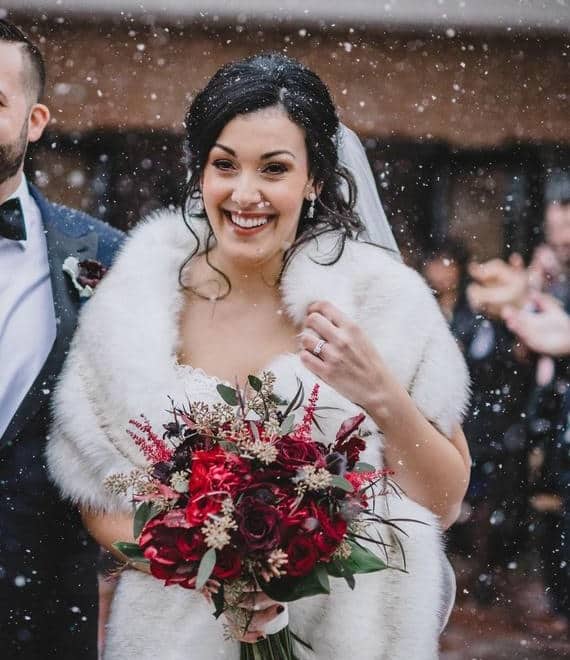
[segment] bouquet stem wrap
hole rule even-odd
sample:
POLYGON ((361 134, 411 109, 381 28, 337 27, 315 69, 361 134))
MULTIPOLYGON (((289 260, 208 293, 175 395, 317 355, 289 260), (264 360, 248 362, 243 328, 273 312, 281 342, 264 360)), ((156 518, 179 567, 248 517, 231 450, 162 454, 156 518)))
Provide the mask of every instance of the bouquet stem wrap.
POLYGON ((288 625, 278 632, 254 644, 241 643, 240 652, 240 660, 296 660, 293 651, 293 637, 288 625))

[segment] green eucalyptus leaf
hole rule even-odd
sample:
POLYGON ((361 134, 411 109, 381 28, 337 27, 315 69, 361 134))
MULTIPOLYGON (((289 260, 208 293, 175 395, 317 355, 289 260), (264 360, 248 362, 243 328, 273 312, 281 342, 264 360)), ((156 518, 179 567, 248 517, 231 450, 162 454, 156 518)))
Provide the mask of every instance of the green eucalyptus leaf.
POLYGON ((343 577, 343 567, 338 560, 332 560, 327 563, 327 570, 329 574, 333 577, 343 577))
POLYGON ((260 585, 263 591, 272 599, 279 602, 291 602, 302 598, 320 594, 330 594, 330 587, 325 566, 318 565, 308 576, 296 578, 287 576, 267 582, 260 580, 260 585))
POLYGON ((292 414, 286 417, 283 421, 280 427, 279 432, 280 435, 286 435, 291 432, 294 426, 295 422, 295 416, 292 414))
POLYGON ((144 527, 148 522, 161 513, 163 509, 155 503, 149 502, 142 502, 136 509, 133 524, 133 533, 135 538, 138 538, 142 532, 144 527))
POLYGON ((196 581, 196 589, 199 590, 205 586, 213 571, 216 561, 216 552, 214 548, 209 548, 202 557, 198 569, 196 581))
POLYGON ((262 388, 262 381, 257 377, 253 375, 249 375, 248 377, 248 381, 253 390, 257 391, 255 392, 260 392, 262 388))
POLYGON ((356 574, 361 573, 369 573, 387 569, 388 565, 374 553, 366 548, 352 541, 348 540, 351 549, 351 553, 349 557, 339 561, 347 572, 356 574))
POLYGON ((220 440, 222 441, 218 441, 218 445, 225 451, 230 453, 239 454, 239 449, 235 443, 231 441, 227 440, 220 440))
POLYGON ((332 485, 336 488, 343 490, 347 492, 351 493, 355 490, 352 485, 348 480, 343 477, 339 475, 332 475, 332 485))
POLYGON ((231 406, 238 406, 238 399, 237 392, 235 389, 223 384, 218 384, 216 389, 220 395, 224 402, 231 406))
POLYGON ((316 573, 316 577, 319 583, 322 587, 325 593, 330 593, 330 583, 328 574, 326 566, 322 564, 316 564, 314 571, 316 573))
POLYGON ((355 466, 353 471, 356 472, 371 472, 375 471, 376 468, 372 465, 365 462, 357 462, 355 466))
POLYGON ((274 403, 279 406, 283 406, 288 404, 287 400, 282 398, 275 394, 271 394, 269 398, 274 403))
POLYGON ((149 562, 144 556, 143 551, 137 543, 118 541, 113 543, 113 547, 117 549, 121 553, 126 556, 129 560, 139 562, 149 562))
POLYGON ((354 590, 356 585, 354 575, 350 574, 345 576, 344 577, 344 578, 348 585, 351 590, 354 590))

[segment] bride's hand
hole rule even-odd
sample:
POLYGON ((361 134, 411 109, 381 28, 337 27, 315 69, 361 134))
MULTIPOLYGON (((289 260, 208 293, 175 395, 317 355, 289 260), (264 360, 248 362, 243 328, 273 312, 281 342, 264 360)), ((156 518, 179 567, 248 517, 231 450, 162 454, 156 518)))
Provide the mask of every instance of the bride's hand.
POLYGON ((390 376, 379 354, 369 339, 360 327, 330 303, 321 301, 311 304, 308 308, 301 337, 301 360, 306 367, 349 400, 368 411, 372 401, 372 397, 376 397, 383 382, 390 376))
POLYGON ((249 643, 256 643, 267 636, 264 630, 266 625, 284 611, 284 606, 272 600, 264 593, 260 591, 253 591, 245 596, 238 605, 239 610, 243 610, 243 616, 235 616, 226 611, 225 616, 232 631, 233 638, 239 641, 249 643), (247 624, 247 629, 245 633, 243 631, 247 624))

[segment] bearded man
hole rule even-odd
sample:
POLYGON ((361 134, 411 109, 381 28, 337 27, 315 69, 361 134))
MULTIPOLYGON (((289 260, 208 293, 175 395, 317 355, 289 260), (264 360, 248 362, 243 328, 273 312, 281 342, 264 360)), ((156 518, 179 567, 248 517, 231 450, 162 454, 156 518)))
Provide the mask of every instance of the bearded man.
POLYGON ((45 83, 45 67, 40 51, 15 25, 0 19, 0 649, 5 660, 43 660, 48 658, 93 660, 97 655, 97 595, 95 561, 98 550, 83 531, 77 513, 59 500, 46 475, 44 456, 51 393, 74 330, 80 299, 79 291, 61 267, 68 256, 109 265, 122 239, 121 233, 82 213, 49 203, 24 177, 23 166, 28 144, 39 140, 51 116, 48 107, 41 102, 45 83))

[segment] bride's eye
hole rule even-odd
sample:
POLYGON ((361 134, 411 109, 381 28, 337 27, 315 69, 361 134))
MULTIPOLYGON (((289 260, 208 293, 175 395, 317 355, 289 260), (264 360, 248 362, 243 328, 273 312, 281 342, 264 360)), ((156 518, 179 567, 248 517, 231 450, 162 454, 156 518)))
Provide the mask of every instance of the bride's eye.
POLYGON ((230 161, 226 159, 218 159, 212 162, 213 167, 222 171, 227 171, 233 169, 233 163, 230 161))
POLYGON ((277 175, 282 174, 288 171, 288 168, 284 164, 278 163, 271 163, 263 167, 262 172, 268 174, 277 175))

